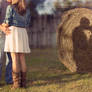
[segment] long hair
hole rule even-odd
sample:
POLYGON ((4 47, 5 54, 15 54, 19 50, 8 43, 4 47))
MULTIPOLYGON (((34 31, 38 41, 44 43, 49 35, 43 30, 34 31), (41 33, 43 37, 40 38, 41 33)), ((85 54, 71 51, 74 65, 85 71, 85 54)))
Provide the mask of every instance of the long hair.
POLYGON ((21 15, 24 15, 26 12, 26 1, 24 0, 12 0, 12 5, 16 6, 14 7, 17 12, 21 15))

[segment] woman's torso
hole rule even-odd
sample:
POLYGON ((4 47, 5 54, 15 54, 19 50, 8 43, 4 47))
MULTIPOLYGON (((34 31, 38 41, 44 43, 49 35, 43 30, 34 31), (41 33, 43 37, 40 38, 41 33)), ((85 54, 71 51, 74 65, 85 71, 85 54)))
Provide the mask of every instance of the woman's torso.
POLYGON ((25 28, 23 27, 28 27, 30 22, 30 10, 27 9, 25 14, 23 16, 21 15, 17 12, 16 11, 14 8, 14 6, 9 7, 12 8, 12 15, 11 20, 13 20, 9 22, 11 22, 10 25, 11 26, 22 27, 25 28))

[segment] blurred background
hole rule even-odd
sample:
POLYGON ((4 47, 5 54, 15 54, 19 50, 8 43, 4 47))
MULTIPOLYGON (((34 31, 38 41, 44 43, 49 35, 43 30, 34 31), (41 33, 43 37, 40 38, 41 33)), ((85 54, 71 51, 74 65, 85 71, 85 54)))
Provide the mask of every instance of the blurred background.
MULTIPOLYGON (((25 0, 27 1, 27 5, 29 9, 30 7, 31 14, 31 18, 30 22, 31 20, 30 28, 28 28, 28 32, 30 47, 33 48, 56 48, 56 32, 59 22, 60 24, 62 13, 63 15, 64 11, 78 7, 83 7, 90 8, 91 10, 92 6, 92 0, 25 0)), ((7 4, 6 0, 0 0, 0 22, 2 23, 4 19, 5 13, 6 8, 8 4, 7 4)))

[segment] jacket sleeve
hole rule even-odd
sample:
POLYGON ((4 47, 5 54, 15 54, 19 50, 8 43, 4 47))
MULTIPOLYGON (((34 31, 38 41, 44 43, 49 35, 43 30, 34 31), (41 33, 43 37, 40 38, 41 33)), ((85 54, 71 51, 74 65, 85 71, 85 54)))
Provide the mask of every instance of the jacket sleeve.
POLYGON ((31 23, 31 14, 29 9, 27 9, 26 14, 26 27, 29 27, 31 23))
POLYGON ((6 11, 5 20, 4 18, 4 23, 9 24, 7 25, 11 25, 12 20, 12 16, 13 10, 11 6, 9 5, 8 4, 6 11))

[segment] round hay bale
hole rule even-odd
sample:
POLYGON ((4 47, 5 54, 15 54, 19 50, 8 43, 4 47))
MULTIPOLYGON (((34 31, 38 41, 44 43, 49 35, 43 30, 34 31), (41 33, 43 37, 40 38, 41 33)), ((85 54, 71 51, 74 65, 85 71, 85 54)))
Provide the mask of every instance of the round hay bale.
POLYGON ((61 22, 58 27, 57 34, 57 41, 59 54, 59 58, 60 60, 70 71, 74 72, 78 71, 76 72, 92 72, 92 10, 85 8, 75 8, 77 9, 73 9, 68 11, 64 13, 61 19, 61 22))

